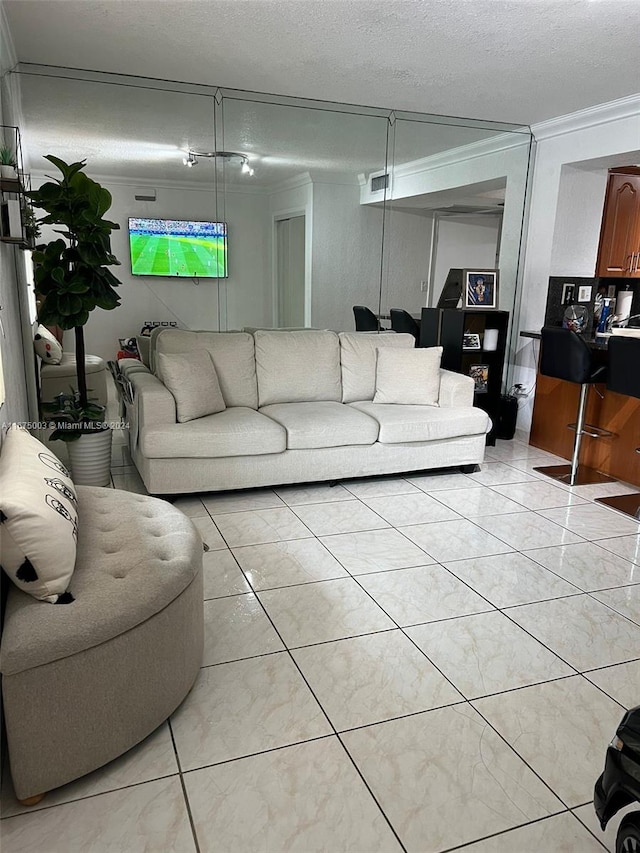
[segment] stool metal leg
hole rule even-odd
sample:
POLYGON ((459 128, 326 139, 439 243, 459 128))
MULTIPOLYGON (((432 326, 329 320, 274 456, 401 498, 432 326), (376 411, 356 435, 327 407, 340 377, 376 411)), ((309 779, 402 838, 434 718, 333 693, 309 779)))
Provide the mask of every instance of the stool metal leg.
POLYGON ((585 418, 588 390, 589 386, 583 383, 580 387, 580 392, 576 430, 571 466, 569 484, 573 486, 576 482, 578 472, 579 456, 582 439, 585 418))
POLYGON ((571 486, 609 482, 614 482, 614 478, 609 477, 593 469, 579 465, 579 457, 583 435, 586 434, 593 438, 597 438, 610 433, 595 427, 596 433, 585 429, 585 418, 588 396, 589 384, 581 384, 573 450, 572 455, 571 465, 562 465, 535 467, 534 469, 552 478, 566 483, 571 486))

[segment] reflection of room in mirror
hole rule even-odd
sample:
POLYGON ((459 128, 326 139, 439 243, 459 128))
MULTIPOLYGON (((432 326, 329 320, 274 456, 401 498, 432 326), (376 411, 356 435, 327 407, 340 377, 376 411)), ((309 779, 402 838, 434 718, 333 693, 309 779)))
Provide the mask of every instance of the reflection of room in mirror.
POLYGON ((182 328, 306 327, 353 330, 353 304, 368 305, 377 315, 398 307, 418 316, 423 305, 435 305, 450 267, 501 269, 500 307, 512 311, 530 135, 515 127, 405 113, 391 114, 388 109, 362 108, 261 95, 102 74, 38 68, 36 75, 25 65, 20 74, 26 128, 35 179, 43 180, 45 153, 71 160, 87 157, 89 170, 113 193, 112 217, 122 225, 113 237, 113 250, 123 263, 118 270, 123 309, 92 318, 87 329, 92 352, 111 359, 116 338, 135 335, 146 318, 177 322, 182 328), (219 222, 228 226, 228 278, 204 280, 132 277, 125 225, 129 217, 219 222), (184 168, 189 151, 232 152, 240 156, 200 158, 196 168, 184 168), (248 181, 241 157, 246 157, 255 173, 248 181))

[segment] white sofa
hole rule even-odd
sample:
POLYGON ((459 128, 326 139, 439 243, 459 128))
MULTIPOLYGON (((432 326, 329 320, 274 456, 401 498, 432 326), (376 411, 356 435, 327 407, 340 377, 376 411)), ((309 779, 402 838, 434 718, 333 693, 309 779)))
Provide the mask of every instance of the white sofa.
POLYGON ((132 457, 150 494, 179 494, 328 480, 458 466, 474 466, 482 461, 490 420, 483 410, 473 407, 473 379, 441 369, 438 406, 380 404, 372 402, 375 393, 377 350, 385 346, 414 348, 413 336, 393 333, 339 333, 315 330, 295 331, 216 332, 163 329, 152 337, 149 370, 139 363, 120 365, 134 387, 134 402, 127 409, 132 457), (158 354, 180 354, 204 347, 211 355, 227 407, 224 411, 179 424, 174 397, 162 382, 158 354))

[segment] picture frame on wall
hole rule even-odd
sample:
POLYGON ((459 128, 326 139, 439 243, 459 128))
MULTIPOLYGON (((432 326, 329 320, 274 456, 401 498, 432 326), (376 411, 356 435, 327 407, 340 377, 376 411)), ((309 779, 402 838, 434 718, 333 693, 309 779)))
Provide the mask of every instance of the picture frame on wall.
POLYGON ((496 309, 498 305, 498 283, 499 273, 497 269, 484 270, 464 269, 463 274, 464 309, 496 309))
POLYGON ((485 364, 471 364, 469 370, 469 374, 474 381, 475 387, 474 389, 475 393, 488 393, 489 365, 485 364))
POLYGON ((580 286, 578 289, 578 303, 590 302, 592 297, 592 286, 588 285, 584 286, 580 286))

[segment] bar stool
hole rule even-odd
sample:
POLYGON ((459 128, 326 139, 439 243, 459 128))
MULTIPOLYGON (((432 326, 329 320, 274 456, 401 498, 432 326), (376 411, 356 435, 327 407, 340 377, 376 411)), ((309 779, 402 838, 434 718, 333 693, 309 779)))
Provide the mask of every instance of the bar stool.
POLYGON ((390 308, 391 329, 396 332, 401 333, 410 333, 416 340, 416 346, 420 336, 420 325, 408 312, 403 309, 390 308))
POLYGON ((595 364, 592 352, 581 336, 572 330, 555 327, 544 327, 541 333, 541 350, 540 373, 544 375, 581 385, 576 423, 566 425, 571 429, 575 429, 575 437, 571 464, 567 465, 536 467, 535 470, 571 486, 607 482, 612 482, 613 478, 607 476, 585 466, 579 466, 579 455, 583 435, 598 438, 613 433, 585 423, 585 414, 590 386, 605 381, 607 368, 605 364, 595 364))
POLYGON ((383 327, 380 323, 376 315, 367 306, 354 305, 353 310, 355 322, 355 327, 358 332, 382 331, 383 327))
MULTIPOLYGON (((626 337, 613 335, 609 340, 608 352, 609 356, 609 371, 607 385, 608 390, 630 397, 640 398, 640 338, 626 337)), ((640 492, 630 494, 620 495, 595 499, 600 503, 604 504, 626 514, 636 520, 640 520, 640 492)), ((640 421, 638 425, 637 435, 640 436, 640 421)), ((640 454, 640 446, 634 451, 640 454)))

